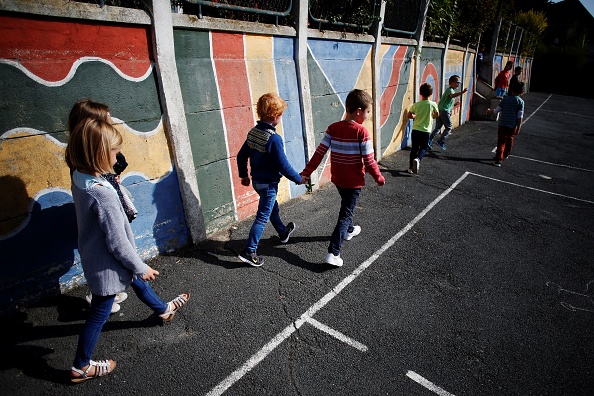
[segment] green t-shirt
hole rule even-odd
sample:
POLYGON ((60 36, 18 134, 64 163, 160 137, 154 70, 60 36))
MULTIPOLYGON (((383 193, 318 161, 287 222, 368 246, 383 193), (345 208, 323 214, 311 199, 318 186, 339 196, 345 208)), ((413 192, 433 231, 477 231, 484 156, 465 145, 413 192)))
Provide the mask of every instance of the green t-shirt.
POLYGON ((411 107, 409 111, 417 116, 414 119, 413 125, 413 129, 424 132, 430 133, 432 129, 432 112, 438 112, 438 107, 436 103, 432 101, 428 100, 421 100, 421 101, 414 103, 411 107))
POLYGON ((454 98, 451 98, 450 95, 455 93, 455 89, 451 87, 448 87, 445 91, 440 100, 438 104, 438 106, 439 110, 443 110, 449 113, 451 113, 453 109, 454 102, 454 98))

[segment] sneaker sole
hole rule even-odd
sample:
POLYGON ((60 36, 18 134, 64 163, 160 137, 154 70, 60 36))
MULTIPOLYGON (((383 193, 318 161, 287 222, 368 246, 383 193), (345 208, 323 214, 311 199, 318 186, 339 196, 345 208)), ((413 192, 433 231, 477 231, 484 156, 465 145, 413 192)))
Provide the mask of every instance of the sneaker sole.
POLYGON ((281 240, 281 243, 287 243, 289 241, 290 237, 294 232, 296 229, 297 228, 295 224, 293 230, 290 231, 287 236, 284 240, 281 240))
POLYGON ((264 261, 258 264, 259 263, 255 263, 251 260, 245 258, 240 255, 238 255, 239 260, 250 265, 254 267, 259 267, 263 265, 264 261))

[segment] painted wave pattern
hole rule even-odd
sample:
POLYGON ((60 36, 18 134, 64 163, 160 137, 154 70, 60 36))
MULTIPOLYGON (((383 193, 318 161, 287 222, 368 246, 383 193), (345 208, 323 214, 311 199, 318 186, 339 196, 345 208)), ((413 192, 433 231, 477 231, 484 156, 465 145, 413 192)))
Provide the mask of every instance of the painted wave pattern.
MULTIPOLYGON (((95 57, 83 57, 74 62, 66 78, 59 81, 48 81, 35 75, 14 61, 0 59, 0 83, 15 95, 14 102, 33 97, 40 111, 2 114, 2 118, 11 120, 12 126, 4 122, 0 131, 0 186, 3 191, 12 191, 0 200, 0 246, 7 271, 0 288, 8 292, 17 285, 23 290, 38 287, 26 279, 50 278, 57 283, 63 281, 53 276, 61 276, 69 271, 76 260, 77 227, 70 187, 70 176, 63 159, 66 143, 65 122, 72 103, 79 97, 91 97, 95 100, 109 104, 116 126, 124 136, 123 151, 129 164, 128 172, 123 173, 123 182, 134 195, 139 216, 131 223, 139 251, 144 258, 181 246, 187 242, 187 232, 176 173, 170 158, 152 65, 139 77, 128 76, 109 61, 95 57), (34 240, 36 249, 25 249, 34 240), (135 121, 124 123, 123 119, 135 121)), ((81 277, 80 268, 71 273, 71 277, 81 277)))

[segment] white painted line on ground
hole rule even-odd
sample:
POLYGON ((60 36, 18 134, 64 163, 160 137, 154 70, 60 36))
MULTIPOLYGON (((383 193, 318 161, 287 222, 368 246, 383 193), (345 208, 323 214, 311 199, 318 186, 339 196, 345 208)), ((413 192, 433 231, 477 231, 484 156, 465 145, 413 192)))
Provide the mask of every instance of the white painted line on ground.
POLYGON ((367 352, 368 348, 364 344, 360 343, 345 335, 327 326, 312 318, 310 318, 306 321, 313 326, 326 333, 351 346, 363 352, 367 352))
MULTIPOLYGON (((523 124, 525 124, 535 113, 539 111, 542 106, 551 98, 552 94, 550 94, 540 106, 524 120, 523 119, 523 124)), ((497 147, 495 147, 492 151, 492 152, 496 152, 497 147)))
POLYGON ((455 396, 436 385, 414 372, 409 370, 406 375, 406 376, 410 378, 414 381, 435 393, 441 396, 455 396))
POLYGON ((544 102, 532 113, 522 122, 525 123, 535 114, 535 113, 539 111, 542 106, 551 98, 552 94, 550 94, 544 102))
POLYGON ((239 368, 222 381, 206 395, 210 396, 216 396, 220 395, 250 371, 279 345, 289 337, 305 323, 309 321, 317 312, 325 306, 387 250, 391 247, 418 222, 438 203, 444 198, 461 182, 471 173, 466 171, 462 176, 455 181, 452 185, 435 199, 420 213, 410 222, 365 261, 361 264, 348 276, 323 297, 314 304, 298 319, 288 326, 274 337, 239 368))
POLYGON ((570 196, 565 195, 552 192, 523 185, 486 176, 470 172, 466 172, 469 174, 494 181, 511 185, 518 187, 525 188, 531 190, 540 192, 560 197, 574 200, 591 204, 594 204, 594 201, 587 200, 570 196))
POLYGON ((530 161, 537 162, 549 165, 560 167, 576 170, 588 172, 594 172, 594 170, 576 167, 571 166, 562 164, 548 162, 531 158, 513 155, 509 156, 512 157, 526 160, 530 161))

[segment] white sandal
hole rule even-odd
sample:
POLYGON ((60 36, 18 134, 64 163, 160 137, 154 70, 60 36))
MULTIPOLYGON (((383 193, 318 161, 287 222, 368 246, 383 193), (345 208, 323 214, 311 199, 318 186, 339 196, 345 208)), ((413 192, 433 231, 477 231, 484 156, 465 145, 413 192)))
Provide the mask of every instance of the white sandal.
POLYGON ((190 297, 190 293, 185 293, 179 295, 169 302, 167 309, 164 313, 158 316, 162 319, 164 323, 172 321, 177 311, 187 304, 190 297))
POLYGON ((112 372, 116 366, 116 362, 111 360, 97 360, 99 361, 90 360, 89 364, 86 370, 81 370, 71 366, 71 371, 80 375, 80 377, 71 377, 71 381, 75 383, 80 383, 92 379, 104 376, 112 372), (89 372, 92 367, 95 367, 95 371, 93 375, 89 375, 89 372), (111 367, 111 363, 113 363, 113 368, 111 367))

